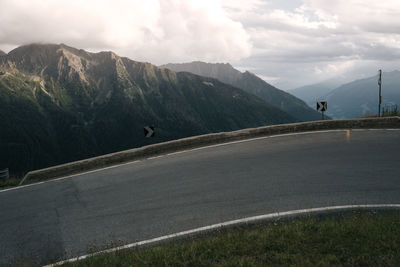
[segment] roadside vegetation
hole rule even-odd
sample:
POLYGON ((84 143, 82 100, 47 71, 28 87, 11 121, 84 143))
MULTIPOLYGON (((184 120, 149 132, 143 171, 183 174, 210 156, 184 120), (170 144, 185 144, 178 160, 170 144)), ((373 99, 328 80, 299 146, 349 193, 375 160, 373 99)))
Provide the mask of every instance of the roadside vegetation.
MULTIPOLYGON (((399 110, 397 105, 392 105, 388 106, 382 107, 381 113, 381 117, 387 117, 400 116, 400 110, 399 110)), ((377 114, 371 114, 367 113, 362 117, 367 118, 379 117, 378 116, 377 114)))
POLYGON ((398 109, 397 105, 392 105, 394 106, 387 107, 383 107, 382 110, 382 116, 385 117, 396 116, 400 116, 400 111, 398 109))
POLYGON ((3 189, 7 189, 5 188, 11 187, 18 186, 20 182, 22 179, 22 177, 11 177, 7 179, 0 179, 0 190, 3 189))
POLYGON ((224 229, 210 235, 187 240, 167 243, 158 246, 128 250, 123 250, 107 254, 101 254, 73 263, 64 264, 63 266, 221 266, 363 266, 400 266, 400 211, 385 211, 377 212, 356 211, 338 215, 305 217, 292 220, 279 220, 261 225, 224 229))

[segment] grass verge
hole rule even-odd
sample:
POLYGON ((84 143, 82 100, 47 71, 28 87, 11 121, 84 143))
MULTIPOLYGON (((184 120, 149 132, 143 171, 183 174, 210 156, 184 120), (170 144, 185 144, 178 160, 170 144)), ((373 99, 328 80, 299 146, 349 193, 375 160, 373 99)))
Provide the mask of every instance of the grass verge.
POLYGON ((137 248, 132 250, 121 250, 113 253, 96 255, 81 261, 66 264, 62 266, 278 266, 316 266, 400 266, 400 211, 384 211, 378 212, 356 211, 327 216, 312 216, 289 220, 279 220, 263 224, 223 229, 211 235, 162 244, 154 247, 137 248))
POLYGON ((6 188, 18 186, 20 182, 23 179, 21 178, 10 178, 6 179, 0 179, 0 190, 2 189, 6 189, 6 188))

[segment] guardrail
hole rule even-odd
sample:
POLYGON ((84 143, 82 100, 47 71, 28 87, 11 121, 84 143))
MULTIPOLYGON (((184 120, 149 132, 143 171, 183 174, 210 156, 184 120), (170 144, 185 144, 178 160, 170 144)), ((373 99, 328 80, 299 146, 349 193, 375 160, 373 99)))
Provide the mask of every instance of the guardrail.
POLYGON ((7 168, 3 169, 0 169, 0 179, 8 179, 9 177, 9 169, 7 168))
POLYGON ((246 129, 230 132, 226 132, 203 135, 165 142, 110 154, 56 166, 44 169, 32 171, 27 173, 19 185, 61 177, 105 167, 154 156, 184 150, 215 144, 265 136, 290 133, 337 129, 352 129, 385 128, 400 128, 400 117, 387 117, 385 118, 372 118, 358 119, 318 121, 276 125, 246 129))

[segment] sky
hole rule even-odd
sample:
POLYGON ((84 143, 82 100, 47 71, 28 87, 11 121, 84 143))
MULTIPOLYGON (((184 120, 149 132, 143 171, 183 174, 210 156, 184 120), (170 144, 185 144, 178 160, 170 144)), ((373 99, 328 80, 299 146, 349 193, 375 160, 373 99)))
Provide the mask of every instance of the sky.
POLYGON ((179 63, 199 60, 207 62, 228 62, 241 71, 248 70, 279 88, 286 90, 331 79, 341 79, 343 82, 376 75, 378 70, 391 71, 400 68, 400 0, 333 0, 154 0, 0 0, 0 49, 7 52, 21 45, 32 43, 61 43, 94 52, 106 50, 110 50, 134 60, 150 62, 157 65, 168 63, 179 63))

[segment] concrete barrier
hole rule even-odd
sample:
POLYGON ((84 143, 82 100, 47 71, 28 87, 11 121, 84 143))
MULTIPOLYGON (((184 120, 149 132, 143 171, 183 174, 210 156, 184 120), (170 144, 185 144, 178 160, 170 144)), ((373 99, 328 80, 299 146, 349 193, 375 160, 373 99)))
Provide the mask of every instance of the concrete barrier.
POLYGON ((210 145, 258 137, 281 134, 300 132, 340 129, 368 129, 391 128, 400 128, 400 117, 387 117, 385 118, 370 118, 356 119, 336 120, 318 121, 298 123, 275 125, 246 129, 230 132, 225 132, 209 134, 185 138, 156 144, 109 154, 47 168, 33 171, 27 173, 19 185, 66 176, 122 163, 146 158, 168 153, 210 145))

